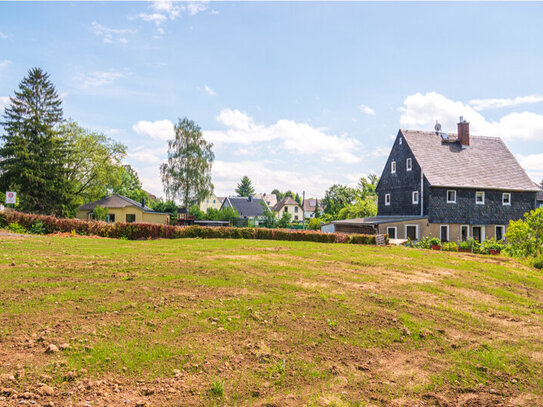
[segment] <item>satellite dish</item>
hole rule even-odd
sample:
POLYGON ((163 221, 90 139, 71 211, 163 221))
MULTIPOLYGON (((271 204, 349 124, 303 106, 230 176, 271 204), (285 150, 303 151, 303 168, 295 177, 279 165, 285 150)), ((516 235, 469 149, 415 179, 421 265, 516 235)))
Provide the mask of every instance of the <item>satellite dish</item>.
POLYGON ((436 123, 434 127, 437 133, 438 132, 441 130, 441 125, 436 119, 436 123))

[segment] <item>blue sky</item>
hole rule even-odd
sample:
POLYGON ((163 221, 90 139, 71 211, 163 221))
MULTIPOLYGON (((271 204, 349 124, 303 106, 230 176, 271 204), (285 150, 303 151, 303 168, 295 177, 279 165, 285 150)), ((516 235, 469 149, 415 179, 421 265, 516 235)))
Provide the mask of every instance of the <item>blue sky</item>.
POLYGON ((321 197, 332 183, 355 184, 360 177, 372 172, 380 173, 398 128, 430 130, 438 119, 446 131, 455 131, 458 116, 463 115, 471 124, 472 134, 502 137, 535 181, 543 177, 543 3, 492 3, 234 2, 83 2, 0 3, 0 105, 5 104, 29 68, 38 65, 48 72, 63 98, 65 117, 72 117, 85 127, 98 130, 128 145, 127 161, 137 169, 147 190, 162 195, 158 168, 166 153, 166 140, 172 135, 172 124, 180 117, 189 117, 200 125, 206 137, 215 144, 214 184, 218 195, 232 194, 242 175, 250 175, 258 192, 269 192, 274 188, 306 191, 307 195, 321 197))

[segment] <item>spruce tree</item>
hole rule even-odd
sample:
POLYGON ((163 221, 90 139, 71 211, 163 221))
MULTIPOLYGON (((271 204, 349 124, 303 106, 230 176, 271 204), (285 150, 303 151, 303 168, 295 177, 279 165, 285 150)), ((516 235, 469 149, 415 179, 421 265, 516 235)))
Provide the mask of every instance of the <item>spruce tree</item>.
POLYGON ((70 197, 66 180, 66 171, 65 167, 66 147, 65 143, 56 130, 57 125, 63 121, 62 102, 49 78, 49 75, 39 68, 32 68, 20 83, 4 112, 2 125, 5 133, 0 137, 0 190, 16 190, 20 198, 20 209, 29 212, 60 215, 64 213, 70 197))
POLYGON ((235 191, 240 197, 247 197, 251 196, 255 194, 255 191, 252 185, 252 183, 248 176, 243 176, 235 191))

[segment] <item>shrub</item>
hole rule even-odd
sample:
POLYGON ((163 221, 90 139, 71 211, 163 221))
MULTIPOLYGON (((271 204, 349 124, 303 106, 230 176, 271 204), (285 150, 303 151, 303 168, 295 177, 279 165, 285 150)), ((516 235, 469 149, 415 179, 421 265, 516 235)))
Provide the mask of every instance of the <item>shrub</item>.
POLYGON ((42 235, 47 233, 46 229, 42 221, 38 220, 36 220, 32 225, 30 229, 30 232, 34 234, 38 234, 42 235))
POLYGON ((23 233, 21 234, 28 233, 28 232, 24 227, 16 223, 9 223, 6 228, 7 229, 15 233, 23 233))
POLYGON ((468 240, 464 241, 459 241, 457 244, 458 249, 467 250, 472 250, 473 244, 473 242, 471 242, 468 240))
POLYGON ((543 254, 543 208, 539 208, 524 215, 524 220, 510 221, 506 235, 506 239, 508 243, 507 250, 512 256, 521 257, 538 257, 543 254))
POLYGON ((503 241, 499 240, 491 239, 485 239, 480 245, 480 253, 485 254, 489 254, 491 249, 492 250, 501 250, 505 247, 503 241))
MULTIPOLYGON (((98 221, 90 221, 75 219, 60 219, 49 216, 27 214, 14 211, 7 211, 0 214, 0 227, 12 224, 16 224, 26 230, 42 231, 48 233, 65 232, 82 235, 95 235, 103 237, 137 240, 159 238, 175 239, 182 238, 251 239, 285 240, 290 241, 307 241, 328 243, 375 244, 375 235, 349 235, 341 233, 324 233, 316 231, 310 231, 279 229, 222 227, 180 226, 140 223, 109 223, 98 221)), ((388 236, 385 234, 385 241, 388 242, 388 236)))
POLYGON ((428 242, 430 247, 434 245, 441 245, 441 240, 435 237, 431 238, 428 242))
POLYGON ((445 251, 454 251, 454 252, 458 251, 458 245, 454 242, 444 242, 442 245, 442 250, 445 251))
POLYGON ((424 236, 420 241, 413 245, 415 246, 413 247, 425 249, 429 249, 431 246, 430 242, 431 238, 428 236, 424 236))
POLYGON ((541 270, 542 268, 543 270, 543 255, 533 260, 533 263, 532 263, 534 267, 541 270))

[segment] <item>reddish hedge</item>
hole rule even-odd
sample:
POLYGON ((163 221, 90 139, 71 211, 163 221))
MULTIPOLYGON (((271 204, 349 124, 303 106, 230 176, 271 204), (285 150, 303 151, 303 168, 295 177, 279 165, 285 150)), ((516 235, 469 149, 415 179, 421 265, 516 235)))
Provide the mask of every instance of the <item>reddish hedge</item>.
POLYGON ((131 240, 162 238, 170 239, 185 238, 251 239, 279 240, 292 241, 307 241, 329 243, 376 244, 375 235, 367 235, 357 234, 349 235, 341 233, 325 233, 314 231, 307 231, 280 229, 217 227, 187 226, 178 226, 142 223, 110 223, 72 219, 57 218, 50 216, 28 214, 9 210, 0 213, 0 227, 4 227, 11 223, 16 223, 28 230, 38 221, 42 223, 47 233, 67 232, 82 235, 94 235, 112 238, 125 238, 131 240))

